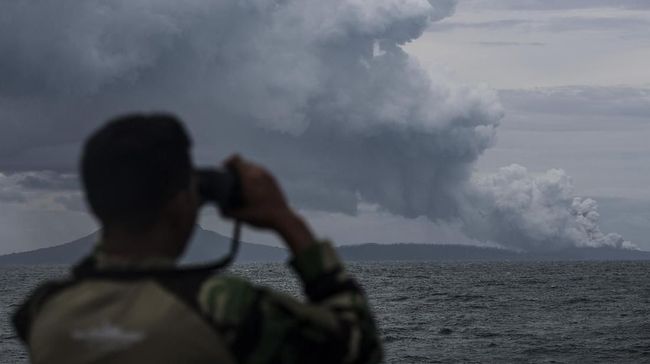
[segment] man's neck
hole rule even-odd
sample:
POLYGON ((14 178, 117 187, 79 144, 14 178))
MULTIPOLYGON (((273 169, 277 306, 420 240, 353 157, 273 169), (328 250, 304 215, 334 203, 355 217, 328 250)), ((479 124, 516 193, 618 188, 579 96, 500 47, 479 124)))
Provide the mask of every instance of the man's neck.
POLYGON ((175 260, 179 253, 178 244, 174 239, 173 235, 164 229, 153 228, 140 232, 135 232, 123 229, 106 229, 102 230, 101 247, 102 252, 115 257, 131 260, 148 259, 155 257, 175 260))

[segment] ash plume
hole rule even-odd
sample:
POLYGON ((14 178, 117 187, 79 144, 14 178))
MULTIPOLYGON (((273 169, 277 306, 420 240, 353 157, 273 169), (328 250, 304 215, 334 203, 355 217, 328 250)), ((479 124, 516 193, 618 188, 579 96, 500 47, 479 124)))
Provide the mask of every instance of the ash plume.
POLYGON ((57 2, 6 2, 0 5, 0 34, 0 124, 4 132, 0 137, 0 170, 73 170, 70 152, 93 127, 113 114, 133 110, 162 109, 177 113, 188 123, 197 141, 197 159, 210 162, 236 149, 271 166, 279 175, 293 200, 303 208, 355 214, 360 203, 375 204, 392 213, 408 217, 426 216, 434 222, 460 222, 468 236, 522 250, 577 246, 631 246, 619 236, 602 234, 598 228, 596 206, 591 200, 573 199, 567 176, 561 171, 550 171, 540 177, 529 174, 523 167, 510 166, 488 177, 472 176, 474 163, 493 143, 503 111, 495 92, 486 88, 457 85, 440 75, 431 77, 400 46, 417 38, 433 22, 454 14, 455 0, 335 0, 326 2, 311 0, 196 0, 191 2, 127 0, 73 2, 64 0, 57 2))
POLYGON ((466 188, 464 207, 461 214, 467 231, 470 235, 493 241, 510 248, 527 251, 537 250, 560 249, 568 247, 594 247, 635 248, 633 244, 615 233, 603 234, 598 226, 598 205, 594 199, 574 197, 572 181, 563 170, 555 169, 539 174, 531 174, 526 168, 519 165, 512 165, 500 169, 497 173, 486 176, 475 176, 466 188))

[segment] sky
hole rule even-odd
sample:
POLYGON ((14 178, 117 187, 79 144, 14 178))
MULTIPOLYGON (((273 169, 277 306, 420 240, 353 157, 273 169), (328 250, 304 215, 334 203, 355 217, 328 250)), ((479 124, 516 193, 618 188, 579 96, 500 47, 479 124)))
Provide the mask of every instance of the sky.
POLYGON ((517 163, 535 170, 562 168, 573 178, 577 195, 593 197, 599 202, 603 225, 621 233, 648 250, 650 213, 650 144, 650 76, 648 65, 650 60, 650 3, 643 1, 459 1, 454 15, 434 25, 421 38, 406 47, 428 69, 444 69, 462 82, 484 83, 497 90, 506 111, 505 118, 501 121, 495 146, 487 150, 477 162, 477 169, 486 174, 508 163, 517 163))
MULTIPOLYGON (((306 215, 320 235, 332 238, 337 244, 409 242, 481 244, 525 250, 577 246, 612 246, 650 250, 650 145, 650 46, 650 4, 644 1, 500 1, 398 0, 366 1, 339 0, 327 7, 316 1, 225 1, 217 4, 199 0, 181 6, 174 2, 121 1, 51 4, 2 4, 0 20, 0 142, 0 253, 28 250, 73 240, 98 228, 86 211, 75 173, 78 151, 85 136, 110 116, 134 110, 167 110, 181 115, 195 138, 195 159, 212 165, 235 150, 267 165, 277 174, 293 204, 306 215)), ((201 222, 205 227, 227 233, 230 226, 207 211, 201 222)), ((278 245, 274 236, 246 230, 245 239, 278 245)))

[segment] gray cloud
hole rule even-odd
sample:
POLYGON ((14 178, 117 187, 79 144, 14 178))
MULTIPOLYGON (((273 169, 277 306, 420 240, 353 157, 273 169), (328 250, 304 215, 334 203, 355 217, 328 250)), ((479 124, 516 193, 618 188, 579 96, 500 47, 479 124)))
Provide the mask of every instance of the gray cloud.
POLYGON ((0 202, 7 202, 11 203, 16 202, 25 202, 26 200, 25 194, 17 187, 14 179, 9 176, 0 173, 0 202))
POLYGON ((644 0, 493 0, 489 1, 477 0, 464 0, 468 7, 474 8, 491 9, 504 9, 527 10, 561 10, 578 9, 601 8, 605 7, 629 9, 650 9, 650 3, 644 0))
POLYGON ((80 206, 81 200, 81 194, 79 190, 76 175, 62 174, 50 171, 31 171, 6 174, 0 173, 0 202, 17 204, 26 207, 54 210, 59 210, 63 209, 83 211, 86 208, 71 208, 69 207, 80 206))
POLYGON ((38 190, 53 190, 57 191, 62 190, 79 190, 79 182, 76 174, 59 173, 52 171, 38 171, 40 172, 20 173, 18 174, 17 185, 27 189, 38 190))
POLYGON ((432 166, 411 193, 414 201, 419 191, 437 185, 442 190, 490 144, 500 112, 489 92, 449 88, 445 85, 431 87, 424 72, 413 64, 397 45, 417 37, 430 22, 453 12, 453 1, 434 2, 434 7, 417 1, 410 5, 341 3, 342 9, 311 3, 290 2, 272 12, 261 3, 245 8, 232 3, 201 3, 184 7, 162 3, 137 8, 121 1, 102 6, 91 3, 64 14, 56 13, 65 8, 35 5, 36 9, 9 5, 12 22, 2 24, 6 34, 21 34, 21 43, 13 37, 3 39, 0 49, 11 56, 2 64, 4 110, 9 112, 1 120, 8 131, 2 141, 3 151, 0 163, 5 169, 45 167, 73 171, 77 158, 71 159, 60 148, 77 144, 87 132, 112 113, 133 109, 166 109, 176 111, 188 120, 200 145, 216 144, 211 135, 218 136, 217 146, 205 148, 223 157, 229 150, 244 150, 263 159, 268 148, 274 160, 268 160, 290 183, 291 189, 307 205, 354 211, 359 193, 369 201, 384 200, 384 204, 413 216, 426 213, 429 206, 443 205, 434 200, 419 202, 419 207, 411 209, 404 196, 392 195, 417 173, 402 167, 399 155, 384 147, 411 142, 408 153, 419 159, 442 156, 460 166, 432 166), (34 17, 43 16, 40 30, 26 27, 34 23, 34 17), (362 155, 370 150, 378 158, 371 163, 362 155), (381 188, 367 182, 371 176, 383 181, 381 188), (357 155, 359 159, 340 164, 349 155, 357 155), (15 134, 22 134, 25 141, 15 141, 15 134))
POLYGON ((636 31, 644 33, 650 25, 650 21, 646 19, 627 16, 628 17, 607 17, 593 16, 589 17, 583 16, 561 16, 547 22, 531 23, 532 30, 539 30, 561 32, 587 30, 613 30, 620 31, 624 29, 627 31, 636 31))
POLYGON ((545 46, 546 44, 547 43, 539 42, 526 42, 504 41, 479 41, 477 42, 472 42, 475 44, 483 46, 496 47, 500 47, 521 46, 545 46))
POLYGON ((429 26, 427 30, 430 31, 449 31, 457 29, 486 29, 490 30, 505 29, 509 29, 515 27, 529 26, 532 22, 527 19, 501 19, 499 20, 480 21, 472 22, 446 21, 438 23, 434 23, 429 26))
MULTIPOLYGON (((576 183, 575 194, 595 197, 601 207, 599 211, 604 218, 603 230, 618 231, 633 241, 642 244, 648 239, 640 239, 639 227, 634 228, 624 221, 614 219, 618 210, 622 211, 624 207, 607 203, 609 198, 625 198, 631 205, 633 201, 647 201, 650 197, 650 172, 645 166, 650 156, 650 146, 647 142, 650 137, 650 112, 647 88, 574 86, 568 87, 500 91, 500 97, 508 114, 501 123, 498 144, 479 159, 478 168, 483 171, 491 171, 507 163, 516 163, 534 167, 538 170, 561 166, 570 172, 576 183), (618 223, 622 229, 612 229, 618 223)), ((630 216, 629 211, 620 216, 630 216)))
POLYGON ((516 29, 520 31, 531 32, 564 32, 588 30, 594 30, 605 31, 610 30, 621 31, 624 29, 629 32, 637 32, 644 35, 647 40, 648 36, 646 31, 650 25, 650 23, 647 19, 637 18, 627 16, 623 17, 573 16, 558 16, 553 18, 543 19, 502 19, 496 20, 467 22, 461 21, 448 21, 432 24, 427 31, 450 31, 460 29, 489 30, 493 30, 516 29))
MULTIPOLYGON (((237 149, 271 166, 279 174, 294 202, 304 208, 357 214, 359 204, 372 204, 395 215, 465 223, 463 229, 472 237, 522 249, 539 249, 570 245, 625 245, 621 238, 600 233, 592 203, 573 199, 566 182, 553 171, 538 179, 519 167, 509 167, 486 179, 471 178, 474 165, 481 154, 492 145, 503 110, 494 91, 484 88, 467 88, 442 79, 433 80, 400 46, 419 37, 430 24, 453 13, 455 1, 413 1, 349 2, 291 1, 279 2, 199 1, 191 3, 122 1, 77 3, 67 0, 62 3, 3 4, 0 25, 0 53, 8 55, 0 61, 0 78, 7 81, 0 86, 0 127, 7 131, 0 136, 0 171, 53 170, 64 174, 75 169, 78 146, 84 136, 109 116, 131 110, 165 109, 182 115, 196 137, 196 159, 206 164, 237 149), (477 210, 488 215, 490 229, 485 229, 477 210), (522 193, 543 199, 523 200, 522 193), (533 187, 522 190, 522 183, 533 187)), ((18 186, 29 193, 33 204, 35 194, 52 187, 64 195, 42 194, 44 202, 75 210, 74 193, 51 176, 39 175, 18 186)))
POLYGON ((54 202, 63 206, 66 210, 70 211, 79 212, 84 212, 84 213, 88 212, 88 208, 82 195, 81 192, 59 195, 54 198, 54 202))
POLYGON ((646 123, 650 114, 650 88, 628 87, 568 86, 563 87, 545 88, 525 90, 500 90, 499 95, 507 104, 509 109, 516 112, 523 111, 544 114, 574 115, 578 114, 595 116, 600 115, 623 117, 637 117, 646 123))

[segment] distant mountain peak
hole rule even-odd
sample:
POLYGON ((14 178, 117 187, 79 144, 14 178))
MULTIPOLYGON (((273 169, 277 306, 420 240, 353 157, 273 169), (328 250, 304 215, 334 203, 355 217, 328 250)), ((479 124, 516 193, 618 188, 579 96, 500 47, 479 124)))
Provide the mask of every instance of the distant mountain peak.
MULTIPOLYGON (((0 265, 51 265, 62 264, 67 265, 75 263, 90 253, 98 241, 99 230, 75 240, 56 246, 0 256, 0 265)), ((187 250, 180 262, 191 263, 209 260, 215 260, 223 256, 228 252, 231 242, 229 238, 197 225, 187 250)), ((287 253, 284 249, 263 245, 242 242, 238 253, 237 260, 242 262, 257 261, 285 261, 287 253)))
MULTIPOLYGON (((342 246, 337 248, 344 260, 360 261, 526 261, 627 260, 650 260, 650 252, 610 248, 573 248, 549 252, 517 252, 500 248, 449 244, 442 245, 409 243, 387 244, 365 243, 367 244, 342 246)), ((63 245, 0 256, 0 265, 17 264, 25 265, 42 264, 73 264, 90 252, 97 241, 98 231, 63 245)), ((230 249, 230 238, 197 225, 192 241, 181 260, 182 263, 191 263, 212 261, 224 256, 230 249)), ((264 245, 242 242, 235 262, 273 262, 284 261, 288 258, 286 249, 264 245)))

